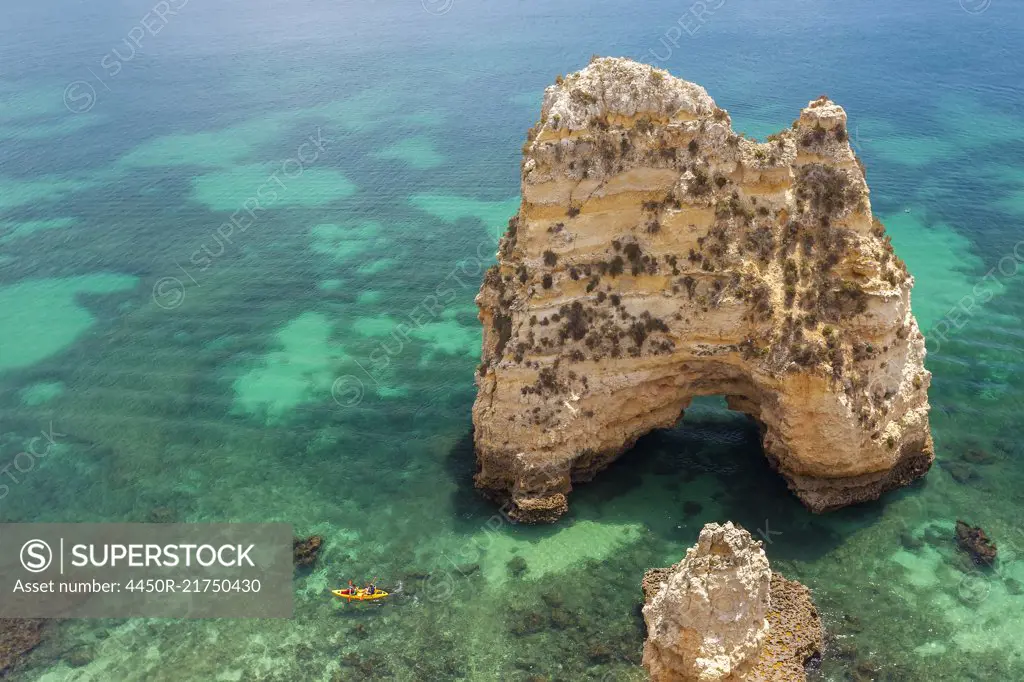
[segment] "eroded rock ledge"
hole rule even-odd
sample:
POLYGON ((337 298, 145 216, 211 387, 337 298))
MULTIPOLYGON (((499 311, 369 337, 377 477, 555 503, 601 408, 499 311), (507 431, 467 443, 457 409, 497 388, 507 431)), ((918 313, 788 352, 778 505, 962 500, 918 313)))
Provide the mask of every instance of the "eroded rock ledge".
POLYGON ((823 97, 809 104, 791 127, 759 143, 732 131, 728 113, 717 107, 704 89, 654 68, 625 59, 604 58, 546 88, 540 119, 523 148, 521 206, 500 243, 498 264, 487 273, 477 300, 485 335, 473 415, 478 463, 477 486, 508 506, 512 516, 524 521, 552 521, 565 512, 572 482, 586 481, 653 429, 673 426, 695 395, 725 394, 731 408, 750 414, 761 425, 766 456, 808 508, 819 512, 870 499, 922 476, 932 463, 924 341, 910 308, 911 279, 871 210, 863 168, 848 144, 845 110, 823 97))
POLYGON ((653 682, 728 681, 760 682, 805 680, 805 664, 821 654, 823 643, 822 624, 807 587, 771 571, 761 543, 753 540, 748 532, 728 522, 724 525, 708 524, 702 529, 697 545, 689 549, 685 558, 671 568, 648 570, 642 584, 645 600, 643 612, 648 631, 642 660, 653 682))

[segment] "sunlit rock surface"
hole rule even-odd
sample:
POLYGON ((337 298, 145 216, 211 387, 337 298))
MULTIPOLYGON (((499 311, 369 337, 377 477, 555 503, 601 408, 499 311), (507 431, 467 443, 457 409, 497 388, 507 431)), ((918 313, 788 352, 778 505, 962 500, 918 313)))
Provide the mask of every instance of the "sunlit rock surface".
POLYGON ((589 480, 650 430, 675 425, 694 396, 720 394, 761 425, 765 455, 809 509, 823 511, 873 498, 924 475, 933 459, 929 425, 924 341, 910 308, 912 280, 871 210, 863 168, 848 144, 845 110, 823 97, 810 103, 791 127, 759 143, 733 132, 729 117, 701 87, 631 60, 604 58, 547 88, 539 121, 523 146, 522 203, 501 243, 496 266, 488 272, 477 299, 485 336, 473 415, 478 463, 477 485, 524 521, 552 521, 565 512, 572 482, 589 480))
POLYGON ((648 571, 643 582, 645 601, 643 612, 648 631, 642 661, 654 682, 729 681, 789 681, 806 679, 804 664, 821 654, 823 630, 808 589, 771 571, 761 543, 753 540, 748 532, 729 523, 705 525, 695 546, 688 550, 685 558, 673 567, 648 571))

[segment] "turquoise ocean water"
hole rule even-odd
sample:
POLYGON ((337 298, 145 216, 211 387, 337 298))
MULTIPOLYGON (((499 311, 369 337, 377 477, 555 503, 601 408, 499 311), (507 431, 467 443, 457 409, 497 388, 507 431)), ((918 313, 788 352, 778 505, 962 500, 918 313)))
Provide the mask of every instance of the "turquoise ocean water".
POLYGON ((832 637, 819 680, 1007 680, 1024 678, 1024 452, 1021 415, 1024 400, 1024 12, 1019 0, 912 0, 902 3, 718 0, 694 6, 657 0, 645 3, 435 0, 388 2, 148 0, 38 1, 5 7, 0 38, 0 467, 46 430, 55 443, 6 479, 0 521, 281 521, 327 542, 316 568, 295 578, 296 610, 292 621, 70 621, 57 623, 12 677, 27 680, 640 680, 639 580, 645 568, 677 562, 705 522, 731 519, 763 536, 772 567, 812 587, 832 637), (573 492, 571 513, 552 527, 521 527, 493 521, 496 508, 474 494, 470 412, 481 336, 472 299, 518 197, 520 147, 554 76, 581 69, 593 53, 646 60, 705 86, 743 132, 760 137, 789 125, 808 101, 825 92, 848 110, 852 142, 867 166, 873 204, 917 280, 912 303, 928 340, 937 464, 922 484, 870 504, 823 516, 807 513, 770 471, 747 422, 713 399, 699 403, 676 429, 650 435, 598 480, 573 492), (951 536, 957 517, 982 525, 1001 547, 998 569, 979 573, 956 553, 951 536), (395 595, 379 608, 347 608, 330 600, 327 589, 376 575, 395 595), (433 294, 445 303, 425 316, 420 306, 433 294))

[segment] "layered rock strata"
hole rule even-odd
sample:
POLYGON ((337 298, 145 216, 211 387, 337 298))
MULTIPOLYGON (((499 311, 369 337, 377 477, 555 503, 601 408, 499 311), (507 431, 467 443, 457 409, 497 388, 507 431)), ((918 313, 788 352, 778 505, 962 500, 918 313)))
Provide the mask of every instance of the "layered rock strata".
POLYGON ((524 521, 552 521, 564 512, 573 482, 588 480, 651 430, 675 425, 694 396, 719 394, 760 423, 766 456, 808 508, 819 512, 870 499, 924 475, 932 462, 923 338, 909 306, 912 280, 871 210, 863 167, 849 146, 844 110, 824 97, 810 103, 791 127, 759 143, 732 131, 729 115, 701 87, 631 60, 603 58, 546 89, 540 118, 523 147, 521 206, 500 243, 497 265, 488 272, 477 299, 484 337, 474 418, 479 487, 507 505, 510 515, 524 521))
POLYGON ((696 544, 679 564, 667 569, 652 569, 643 578, 645 602, 643 613, 648 630, 642 661, 654 682, 727 681, 790 681, 806 679, 805 664, 820 654, 823 644, 823 628, 808 589, 771 571, 760 542, 754 542, 748 532, 727 523, 705 525, 696 544))

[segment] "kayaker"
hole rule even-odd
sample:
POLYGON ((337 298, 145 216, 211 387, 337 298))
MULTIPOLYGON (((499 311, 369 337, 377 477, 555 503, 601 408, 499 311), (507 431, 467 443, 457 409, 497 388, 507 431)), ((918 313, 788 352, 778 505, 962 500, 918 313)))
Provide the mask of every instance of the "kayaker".
POLYGON ((371 596, 375 593, 376 589, 374 585, 372 583, 367 586, 366 591, 367 595, 371 596))

